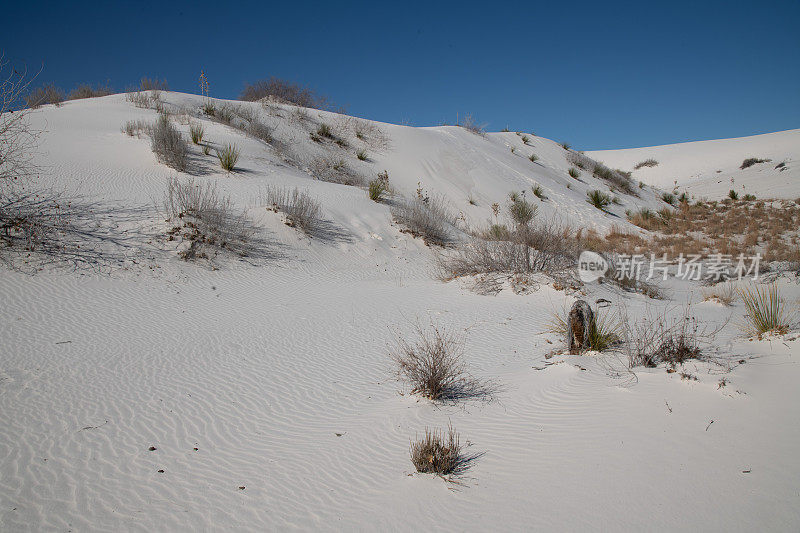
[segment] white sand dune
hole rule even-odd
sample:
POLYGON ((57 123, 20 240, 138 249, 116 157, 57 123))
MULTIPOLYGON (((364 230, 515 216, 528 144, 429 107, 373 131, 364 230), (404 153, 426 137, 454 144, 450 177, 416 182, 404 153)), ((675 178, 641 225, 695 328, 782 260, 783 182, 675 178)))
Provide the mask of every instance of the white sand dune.
POLYGON ((601 161, 614 168, 633 171, 633 178, 664 189, 676 188, 687 191, 696 198, 718 199, 726 196, 731 189, 736 190, 740 195, 753 194, 761 198, 777 198, 796 199, 800 190, 800 129, 746 137, 693 142, 631 149, 586 152, 589 156, 601 161), (658 160, 658 166, 634 169, 635 164, 650 158, 658 160), (769 159, 764 163, 759 163, 744 169, 740 168, 746 158, 769 159), (775 167, 782 163, 786 164, 780 168, 775 167))
MULTIPOLYGON (((728 310, 707 302, 691 304, 692 312, 713 326, 729 320, 715 342, 727 367, 693 362, 685 368, 697 381, 658 368, 628 372, 620 354, 547 357, 561 340, 546 331, 553 311, 575 300, 544 282, 529 294, 477 295, 459 280, 447 283, 435 279, 435 251, 393 225, 388 206, 370 201, 363 189, 322 182, 286 162, 267 145, 226 126, 204 120, 207 138, 216 145, 234 141, 243 151, 238 173, 226 174, 195 146, 192 155, 205 170, 195 180, 215 183, 254 217, 274 244, 273 256, 253 264, 229 259, 212 268, 179 260, 176 255, 142 241, 143 252, 108 274, 48 267, 32 276, 3 268, 0 278, 0 530, 155 531, 206 530, 663 530, 686 529, 795 531, 800 527, 798 390, 800 345, 796 335, 753 342, 740 335, 741 301, 728 310), (473 374, 501 386, 494 400, 435 405, 410 395, 394 377, 388 348, 397 333, 408 334, 415 320, 468 331, 465 356, 473 374), (457 428, 475 459, 458 484, 415 473, 408 454, 409 442, 427 428, 450 424, 457 428), (308 238, 257 204, 258 191, 270 184, 302 187, 319 199, 332 230, 328 239, 308 238)), ((593 177, 569 178, 562 147, 532 135, 529 147, 513 132, 481 137, 456 127, 416 128, 380 124, 390 142, 383 148, 370 148, 367 163, 348 155, 347 163, 370 177, 385 169, 398 193, 412 195, 419 181, 428 192, 441 194, 474 225, 493 220, 491 204, 540 183, 549 199, 537 203, 543 214, 601 230, 624 222, 624 209, 659 204, 655 191, 645 188, 641 198, 620 195, 621 204, 605 214, 585 202, 586 190, 609 187, 593 177)), ((155 111, 136 109, 119 95, 36 110, 31 119, 43 128, 40 163, 49 169, 44 179, 94 200, 141 209, 139 225, 158 227, 163 219, 156 208, 174 171, 156 162, 146 139, 129 138, 118 130, 127 119, 155 119, 155 111)), ((669 281, 670 302, 656 302, 598 285, 588 285, 586 299, 606 298, 636 315, 665 307, 678 314, 686 303, 700 301, 697 284, 669 281)), ((301 156, 319 150, 303 125, 290 121, 291 107, 276 106, 284 116, 266 116, 301 156)), ((199 97, 166 92, 169 104, 198 107, 199 97)), ((798 284, 782 277, 780 285, 792 302, 800 296, 798 284)), ((335 122, 343 118, 311 110, 313 119, 335 122)))

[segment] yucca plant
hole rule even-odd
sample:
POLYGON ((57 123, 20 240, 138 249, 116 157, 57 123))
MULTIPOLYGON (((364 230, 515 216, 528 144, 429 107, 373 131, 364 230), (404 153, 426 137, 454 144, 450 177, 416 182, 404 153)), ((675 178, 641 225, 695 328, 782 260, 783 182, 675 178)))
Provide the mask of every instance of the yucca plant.
POLYGON ((377 202, 381 202, 384 198, 389 189, 388 178, 388 172, 384 172, 383 174, 379 174, 377 178, 370 181, 368 185, 368 195, 371 200, 377 202))
POLYGON ((221 150, 216 150, 216 155, 220 162, 222 168, 230 173, 234 169, 239 157, 240 153, 239 149, 234 145, 228 144, 221 150))
POLYGON ((738 200, 739 196, 737 192, 735 190, 731 189, 728 194, 728 197, 732 200, 738 200))
POLYGON ((781 297, 776 283, 765 285, 754 285, 750 287, 743 287, 739 289, 739 294, 744 304, 746 313, 745 315, 746 327, 750 333, 758 335, 769 332, 783 333, 787 331, 789 327, 790 316, 781 297))
POLYGON ((368 158, 368 156, 366 150, 362 149, 357 152, 357 158, 362 161, 366 161, 368 158))
POLYGON ((587 192, 587 202, 599 209, 604 210, 607 206, 611 204, 611 199, 609 195, 599 190, 592 190, 587 192))
POLYGON ((204 128, 202 124, 196 123, 190 123, 190 135, 193 143, 199 145, 202 141, 204 134, 204 128))
POLYGON ((668 193, 663 193, 661 197, 663 201, 669 204, 670 205, 674 205, 676 198, 674 194, 668 193))
POLYGON ((573 167, 571 167, 568 171, 569 176, 576 179, 580 176, 580 172, 577 168, 573 167))
POLYGON ((535 196, 542 200, 545 200, 546 198, 545 194, 544 194, 542 186, 538 184, 537 184, 533 186, 532 187, 532 191, 535 196))
POLYGON ((530 139, 529 138, 527 135, 523 135, 521 138, 522 142, 527 145, 528 144, 530 139))
POLYGON ((531 154, 529 157, 529 158, 532 162, 536 162, 539 158, 536 154, 531 154))

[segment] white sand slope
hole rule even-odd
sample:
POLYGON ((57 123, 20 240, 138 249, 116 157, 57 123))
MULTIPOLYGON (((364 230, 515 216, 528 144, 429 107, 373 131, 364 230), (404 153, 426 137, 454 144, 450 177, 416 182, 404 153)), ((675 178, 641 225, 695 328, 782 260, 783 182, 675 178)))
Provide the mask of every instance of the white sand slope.
POLYGON ((713 199, 726 196, 729 190, 734 189, 741 195, 752 194, 762 198, 781 198, 794 199, 800 197, 800 129, 746 137, 693 142, 631 149, 586 152, 589 156, 601 161, 614 168, 633 171, 633 177, 646 183, 667 190, 677 186, 681 191, 685 190, 697 198, 707 197, 713 199), (739 168, 746 158, 770 159, 769 162, 756 164, 746 169, 739 168), (650 158, 655 159, 659 164, 654 167, 633 168, 636 164, 650 158), (786 163, 782 169, 774 168, 781 163, 786 163))
MULTIPOLYGON (((285 162, 273 148, 224 125, 205 120, 206 136, 215 146, 234 141, 243 151, 237 173, 223 174, 213 158, 192 147, 196 181, 214 183, 250 214, 273 244, 269 258, 255 262, 185 263, 153 239, 141 241, 142 251, 109 274, 48 268, 33 275, 0 269, 0 531, 369 530, 662 530, 687 529, 796 531, 800 526, 800 463, 795 456, 800 439, 800 342, 796 335, 751 342, 740 334, 741 302, 728 309, 701 300, 697 284, 668 282, 669 301, 654 301, 598 285, 588 285, 586 299, 606 298, 635 316, 661 309, 680 314, 685 304, 708 325, 725 325, 714 344, 725 364, 691 363, 683 369, 696 380, 659 368, 627 372, 621 355, 550 356, 561 340, 546 331, 553 311, 575 301, 543 280, 528 294, 477 295, 462 281, 443 282, 435 279, 435 251, 393 225, 388 206, 370 201, 363 189, 314 180, 303 168, 285 162), (494 400, 439 406, 412 396, 394 377, 388 347, 398 334, 408 335, 415 320, 467 331, 465 357, 473 375, 501 386, 494 400), (451 422, 476 458, 458 485, 415 472, 408 456, 409 442, 427 427, 442 427, 451 422), (302 187, 320 200, 330 230, 325 238, 308 238, 258 203, 259 190, 271 184, 302 187)), ((351 132, 341 157, 369 177, 386 168, 398 193, 413 195, 419 181, 428 192, 443 194, 474 225, 492 219, 491 202, 503 202, 508 192, 542 184, 549 199, 537 202, 543 214, 600 229, 624 223, 623 209, 661 202, 650 188, 603 213, 585 202, 585 190, 608 187, 592 177, 569 178, 562 147, 532 135, 529 147, 514 132, 478 136, 455 127, 416 129, 379 123, 390 143, 382 148, 368 145, 369 161, 358 161, 353 153, 359 142, 351 132)), ((134 108, 119 95, 37 110, 32 119, 43 128, 41 164, 49 169, 43 180, 110 205, 138 209, 135 223, 112 219, 120 227, 162 228, 163 218, 156 208, 174 171, 156 162, 146 139, 129 138, 118 130, 125 120, 156 117, 153 111, 134 108)), ((321 148, 307 137, 310 125, 292 121, 289 106, 264 116, 299 157, 309 157, 321 148)), ((197 108, 197 96, 165 93, 169 104, 197 108)), ((311 118, 347 128, 341 117, 310 110, 311 118)), ((779 281, 792 303, 800 297, 794 278, 779 281)))

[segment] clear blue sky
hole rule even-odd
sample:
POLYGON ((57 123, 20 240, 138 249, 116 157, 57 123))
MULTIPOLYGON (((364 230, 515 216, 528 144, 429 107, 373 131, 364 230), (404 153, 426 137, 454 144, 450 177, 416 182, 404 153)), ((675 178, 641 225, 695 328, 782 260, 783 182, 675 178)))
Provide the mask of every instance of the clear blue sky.
POLYGON ((397 2, 393 3, 291 2, 137 2, 6 2, 0 45, 8 60, 35 68, 44 63, 39 82, 53 82, 67 90, 82 82, 110 81, 118 90, 134 84, 142 75, 165 77, 173 90, 196 92, 200 69, 206 69, 213 97, 235 98, 245 82, 272 75, 303 83, 347 106, 349 114, 390 122, 429 125, 455 121, 457 114, 471 113, 493 131, 506 127, 569 142, 577 149, 621 148, 754 134, 800 127, 800 1, 762 2, 526 2, 397 2))

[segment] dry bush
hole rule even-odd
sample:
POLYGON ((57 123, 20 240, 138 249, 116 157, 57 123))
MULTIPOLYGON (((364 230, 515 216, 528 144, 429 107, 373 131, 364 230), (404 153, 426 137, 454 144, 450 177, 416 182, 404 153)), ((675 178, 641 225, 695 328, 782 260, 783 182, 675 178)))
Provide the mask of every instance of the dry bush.
POLYGON ((42 105, 52 104, 58 106, 62 104, 65 99, 65 95, 64 91, 53 84, 47 84, 31 91, 25 98, 26 106, 32 109, 38 108, 42 105))
POLYGON ((640 162, 633 166, 634 170, 638 170, 644 167, 654 167, 658 165, 659 164, 657 160, 650 158, 640 162))
POLYGON ((486 124, 478 122, 471 114, 467 114, 459 121, 458 126, 459 126, 471 132, 481 136, 486 136, 486 124))
POLYGON ((426 244, 444 246, 454 243, 455 237, 455 217, 451 212, 446 198, 440 194, 432 197, 418 195, 411 199, 403 199, 391 208, 391 213, 395 222, 404 226, 406 231, 414 236, 423 238, 426 244))
POLYGON ((88 84, 81 84, 70 92, 68 96, 68 100, 73 100, 91 98, 106 96, 114 94, 113 90, 107 82, 104 86, 99 84, 94 88, 88 84))
POLYGON ((291 82, 274 77, 250 83, 246 83, 239 99, 245 101, 257 101, 266 99, 282 103, 286 103, 303 107, 321 109, 328 109, 333 106, 326 97, 318 95, 311 89, 291 82))
POLYGON ((229 198, 220 195, 215 184, 198 185, 192 180, 182 182, 173 177, 169 182, 166 196, 163 206, 173 226, 167 233, 169 241, 181 240, 179 255, 184 260, 211 259, 219 253, 225 251, 241 257, 256 257, 264 254, 264 242, 256 238, 256 231, 244 213, 236 213, 229 198))
POLYGON ((368 185, 368 194, 370 199, 375 202, 380 202, 384 200, 385 196, 390 191, 388 171, 384 171, 383 173, 379 173, 377 178, 370 181, 368 185))
POLYGON ((790 327, 790 323, 793 317, 780 294, 777 283, 772 283, 765 286, 754 285, 750 287, 743 287, 738 290, 745 307, 745 328, 749 334, 758 335, 771 332, 786 333, 790 327))
POLYGON ((0 54, 0 195, 8 194, 15 189, 29 185, 30 180, 36 177, 40 170, 34 162, 34 154, 37 144, 39 131, 31 126, 29 120, 30 109, 25 101, 24 96, 35 77, 30 78, 24 69, 19 70, 11 68, 9 73, 8 62, 0 54))
POLYGON ((318 180, 352 186, 364 186, 366 182, 365 178, 357 173, 349 167, 343 159, 339 159, 328 157, 316 157, 309 164, 309 173, 318 180))
POLYGON ((463 358, 464 352, 465 334, 453 329, 432 325, 426 330, 418 324, 414 326, 415 339, 409 342, 402 335, 398 335, 390 354, 397 366, 398 376, 409 384, 412 392, 434 401, 450 401, 472 398, 485 398, 491 395, 492 384, 478 381, 469 374, 463 358))
POLYGON ((149 94, 143 92, 135 91, 126 93, 126 101, 133 103, 136 107, 145 109, 150 108, 153 101, 149 94))
POLYGON ((288 225, 299 228, 312 237, 321 222, 321 215, 322 211, 321 204, 306 191, 300 191, 297 187, 292 190, 284 187, 268 186, 265 197, 266 203, 275 210, 283 212, 286 216, 288 225))
POLYGON ((739 169, 745 169, 757 164, 763 163, 772 161, 769 159, 764 159, 753 157, 744 160, 739 169))
POLYGON ((185 171, 187 167, 188 155, 189 147, 187 142, 176 128, 172 124, 168 116, 164 114, 160 114, 152 129, 151 136, 151 147, 158 160, 164 164, 179 171, 185 171))
POLYGON ((724 324, 713 329, 701 324, 699 320, 690 314, 688 305, 681 315, 671 319, 667 317, 667 311, 652 316, 649 311, 635 321, 624 320, 622 331, 629 368, 642 367, 655 367, 663 363, 673 367, 692 359, 706 361, 717 361, 709 352, 716 334, 723 328, 724 324))
POLYGON ((362 141, 375 150, 382 150, 388 148, 389 144, 389 137, 379 125, 371 121, 356 119, 353 123, 353 130, 356 138, 362 141))
POLYGON ((121 130, 129 136, 141 137, 142 134, 151 135, 152 133, 153 126, 147 122, 143 120, 132 120, 126 122, 121 130))
POLYGON ((726 306, 731 306, 736 301, 738 292, 735 283, 731 282, 723 282, 707 288, 703 289, 702 293, 704 301, 716 301, 726 306))
POLYGON ((140 91, 169 91, 169 85, 165 79, 142 77, 140 81, 139 88, 140 91))
POLYGON ((410 449, 411 461, 419 473, 432 473, 441 476, 449 476, 457 473, 464 462, 459 436, 451 424, 446 431, 425 429, 425 434, 423 438, 412 443, 410 449))

